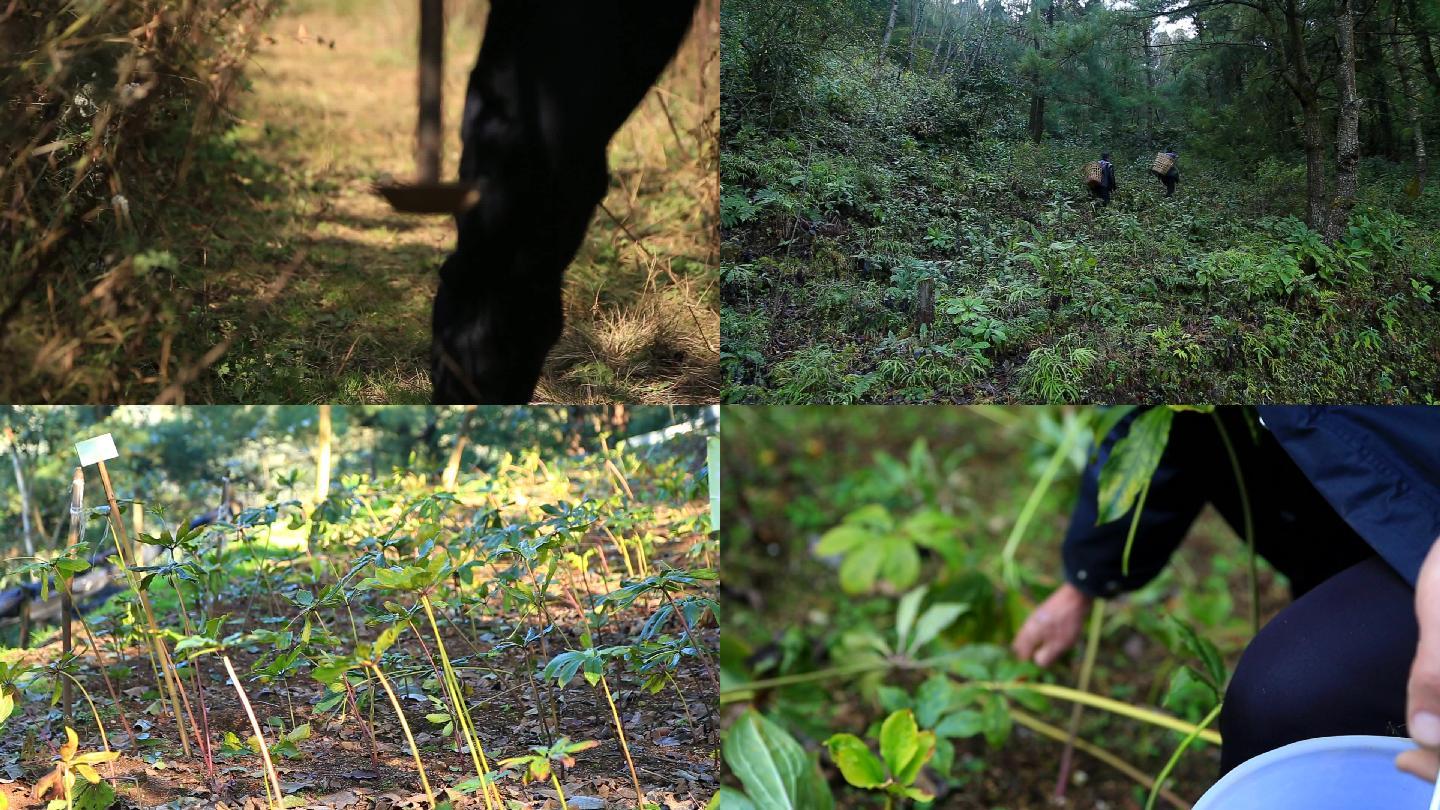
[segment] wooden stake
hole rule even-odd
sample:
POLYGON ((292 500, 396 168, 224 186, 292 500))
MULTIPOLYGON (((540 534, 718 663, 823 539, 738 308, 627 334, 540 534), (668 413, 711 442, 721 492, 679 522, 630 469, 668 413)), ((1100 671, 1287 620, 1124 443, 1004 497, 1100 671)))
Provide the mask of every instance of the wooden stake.
POLYGON ((417 127, 417 166, 419 183, 430 184, 438 182, 441 168, 441 144, 444 25, 444 0, 421 0, 419 36, 419 115, 417 127))
POLYGON ((919 279, 916 290, 915 317, 916 328, 932 324, 934 319, 935 305, 934 295, 935 287, 934 279, 919 279))
POLYGON ((117 557, 123 571, 143 610, 150 632, 149 640, 167 689, 177 730, 179 734, 184 754, 188 757, 192 755, 188 735, 181 710, 180 695, 173 663, 170 658, 166 644, 159 636, 158 626, 147 596, 141 589, 126 559, 125 548, 129 542, 104 461, 98 461, 97 466, 110 510, 109 514, 115 533, 117 557))
MULTIPOLYGON (((73 547, 80 542, 83 523, 83 495, 84 483, 83 468, 76 467, 73 476, 70 509, 70 527, 68 547, 73 547)), ((62 647, 63 657, 67 658, 71 655, 73 642, 72 634, 73 606, 69 577, 61 577, 57 571, 57 584, 61 590, 62 603, 61 611, 62 647)), ((73 694, 72 685, 67 678, 62 684, 62 711, 67 724, 73 725, 72 718, 73 694)))

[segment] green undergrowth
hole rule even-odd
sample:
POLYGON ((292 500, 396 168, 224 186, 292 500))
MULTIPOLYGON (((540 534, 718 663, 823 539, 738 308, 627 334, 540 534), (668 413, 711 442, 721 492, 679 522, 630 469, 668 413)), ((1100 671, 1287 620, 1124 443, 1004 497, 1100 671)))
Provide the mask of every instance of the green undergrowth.
POLYGON ((721 195, 725 400, 734 402, 1139 401, 1434 401, 1440 376, 1440 342, 1434 328, 1440 308, 1440 190, 1432 186, 1417 198, 1405 196, 1406 168, 1378 159, 1364 160, 1356 214, 1342 242, 1330 247, 1304 225, 1303 163, 1219 153, 1181 154, 1182 181, 1174 199, 1148 171, 1149 149, 1051 142, 1039 145, 996 136, 980 111, 950 110, 942 130, 916 131, 917 107, 938 102, 902 82, 872 106, 855 103, 860 85, 811 88, 816 113, 772 132, 753 119, 724 132, 721 195), (1114 152, 1119 188, 1110 207, 1097 210, 1080 182, 1080 169, 1104 147, 1114 152), (920 326, 914 314, 917 285, 934 281, 934 323, 920 326))

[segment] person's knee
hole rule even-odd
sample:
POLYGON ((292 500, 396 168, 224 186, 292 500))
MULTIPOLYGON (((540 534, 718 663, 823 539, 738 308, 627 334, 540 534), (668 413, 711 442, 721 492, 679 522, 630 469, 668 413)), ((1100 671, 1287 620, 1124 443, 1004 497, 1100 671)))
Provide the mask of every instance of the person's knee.
POLYGON ((1301 670, 1294 657, 1287 654, 1282 634, 1273 631, 1284 628, 1266 627, 1271 633, 1262 632, 1244 652, 1227 687, 1220 719, 1220 731, 1224 742, 1222 748, 1222 771, 1226 772, 1250 758, 1298 740, 1314 736, 1311 721, 1315 716, 1314 706, 1326 705, 1327 680, 1301 670))

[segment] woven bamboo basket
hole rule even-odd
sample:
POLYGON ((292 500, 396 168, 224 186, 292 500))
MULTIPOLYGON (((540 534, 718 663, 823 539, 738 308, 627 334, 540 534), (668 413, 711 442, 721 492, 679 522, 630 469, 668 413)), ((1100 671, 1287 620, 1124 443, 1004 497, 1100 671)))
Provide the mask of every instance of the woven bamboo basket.
POLYGON ((1168 174, 1175 162, 1167 153, 1161 152, 1156 154, 1151 168, 1152 172, 1161 175, 1168 174))
POLYGON ((1102 182, 1102 173, 1099 161, 1094 161, 1087 164, 1083 170, 1083 176, 1086 184, 1092 188, 1098 188, 1102 182))

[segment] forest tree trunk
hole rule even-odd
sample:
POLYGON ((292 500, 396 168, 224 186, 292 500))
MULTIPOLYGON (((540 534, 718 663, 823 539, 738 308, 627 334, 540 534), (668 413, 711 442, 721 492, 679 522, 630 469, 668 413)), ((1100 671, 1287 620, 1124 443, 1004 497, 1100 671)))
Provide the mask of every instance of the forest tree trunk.
POLYGON ((909 50, 906 68, 914 73, 917 40, 921 30, 923 18, 923 0, 915 0, 914 10, 909 41, 909 50))
POLYGON ((7 427, 5 431, 7 442, 9 446, 19 497, 21 502, 22 534, 26 555, 33 557, 35 553, 30 518, 30 496, 20 457, 20 448, 12 430, 7 427))
MULTIPOLYGON (((1032 95, 1029 124, 1029 130, 1032 141, 1038 144, 1043 139, 1046 97, 1041 86, 1041 77, 1037 74, 1032 79, 1032 95)), ((1051 0, 1046 9, 1044 17, 1048 28, 1053 28, 1054 18, 1054 0, 1051 0)), ((1038 31, 1033 36, 1032 42, 1037 52, 1041 51, 1038 31)))
POLYGON ((315 492, 315 503, 320 504, 325 502, 328 498, 331 468, 331 413, 330 404, 319 405, 318 422, 317 476, 315 492))
POLYGON ((1362 40, 1364 44, 1363 57, 1357 65, 1357 85, 1363 73, 1367 87, 1366 101, 1374 105, 1375 114, 1373 127, 1369 127, 1369 135, 1364 146, 1366 153, 1380 155, 1393 159, 1397 156, 1395 125, 1395 114, 1386 89, 1385 63, 1381 46, 1381 33, 1377 30, 1366 33, 1362 40))
POLYGON ((1309 65, 1304 34, 1305 23, 1296 0, 1285 0, 1284 10, 1286 33, 1284 54, 1291 73, 1282 75, 1301 105, 1307 168, 1307 201, 1306 222, 1311 229, 1323 234, 1326 206, 1325 143, 1318 89, 1309 65))
POLYGON ((959 47, 961 40, 960 33, 958 26, 952 34, 949 47, 940 67, 940 71, 937 75, 941 77, 945 76, 949 72, 952 61, 959 47))
POLYGON ((1428 162, 1423 127, 1423 115, 1417 91, 1407 58, 1400 45, 1398 37, 1398 10, 1392 21, 1391 51, 1401 82, 1401 88, 1413 133, 1416 179, 1416 196, 1423 191, 1428 172, 1428 162))
POLYGON ((1359 128, 1360 111, 1363 101, 1357 94, 1355 57, 1353 0, 1341 0, 1337 20, 1337 33, 1341 59, 1337 77, 1340 93, 1340 106, 1337 129, 1337 169, 1335 194, 1326 220, 1325 237, 1332 245, 1340 239, 1348 225, 1350 214, 1354 206, 1358 180, 1358 167, 1360 155, 1359 128))
POLYGON ((875 73, 878 80, 892 37, 897 15, 899 0, 891 0, 889 15, 878 54, 875 73))
POLYGON ((1312 97, 1307 101, 1302 101, 1303 129, 1307 169, 1307 200, 1306 221, 1310 228, 1319 232, 1324 232, 1325 199, 1326 195, 1325 144, 1321 111, 1318 98, 1312 97))
POLYGON ((932 54, 932 59, 928 73, 933 76, 938 74, 942 49, 946 43, 947 25, 949 21, 950 15, 946 6, 942 2, 940 26, 935 45, 932 54))
POLYGON ((1142 140, 1148 144, 1153 146, 1154 118, 1154 112, 1153 101, 1156 84, 1154 57, 1152 45, 1152 20, 1146 18, 1141 25, 1142 45, 1147 93, 1141 107, 1142 121, 1142 140))
POLYGON ((1437 72, 1437 67, 1430 40, 1431 33, 1420 17, 1414 0, 1406 0, 1406 9, 1410 27, 1416 38, 1422 72, 1433 87, 1440 93, 1440 72, 1437 72))

